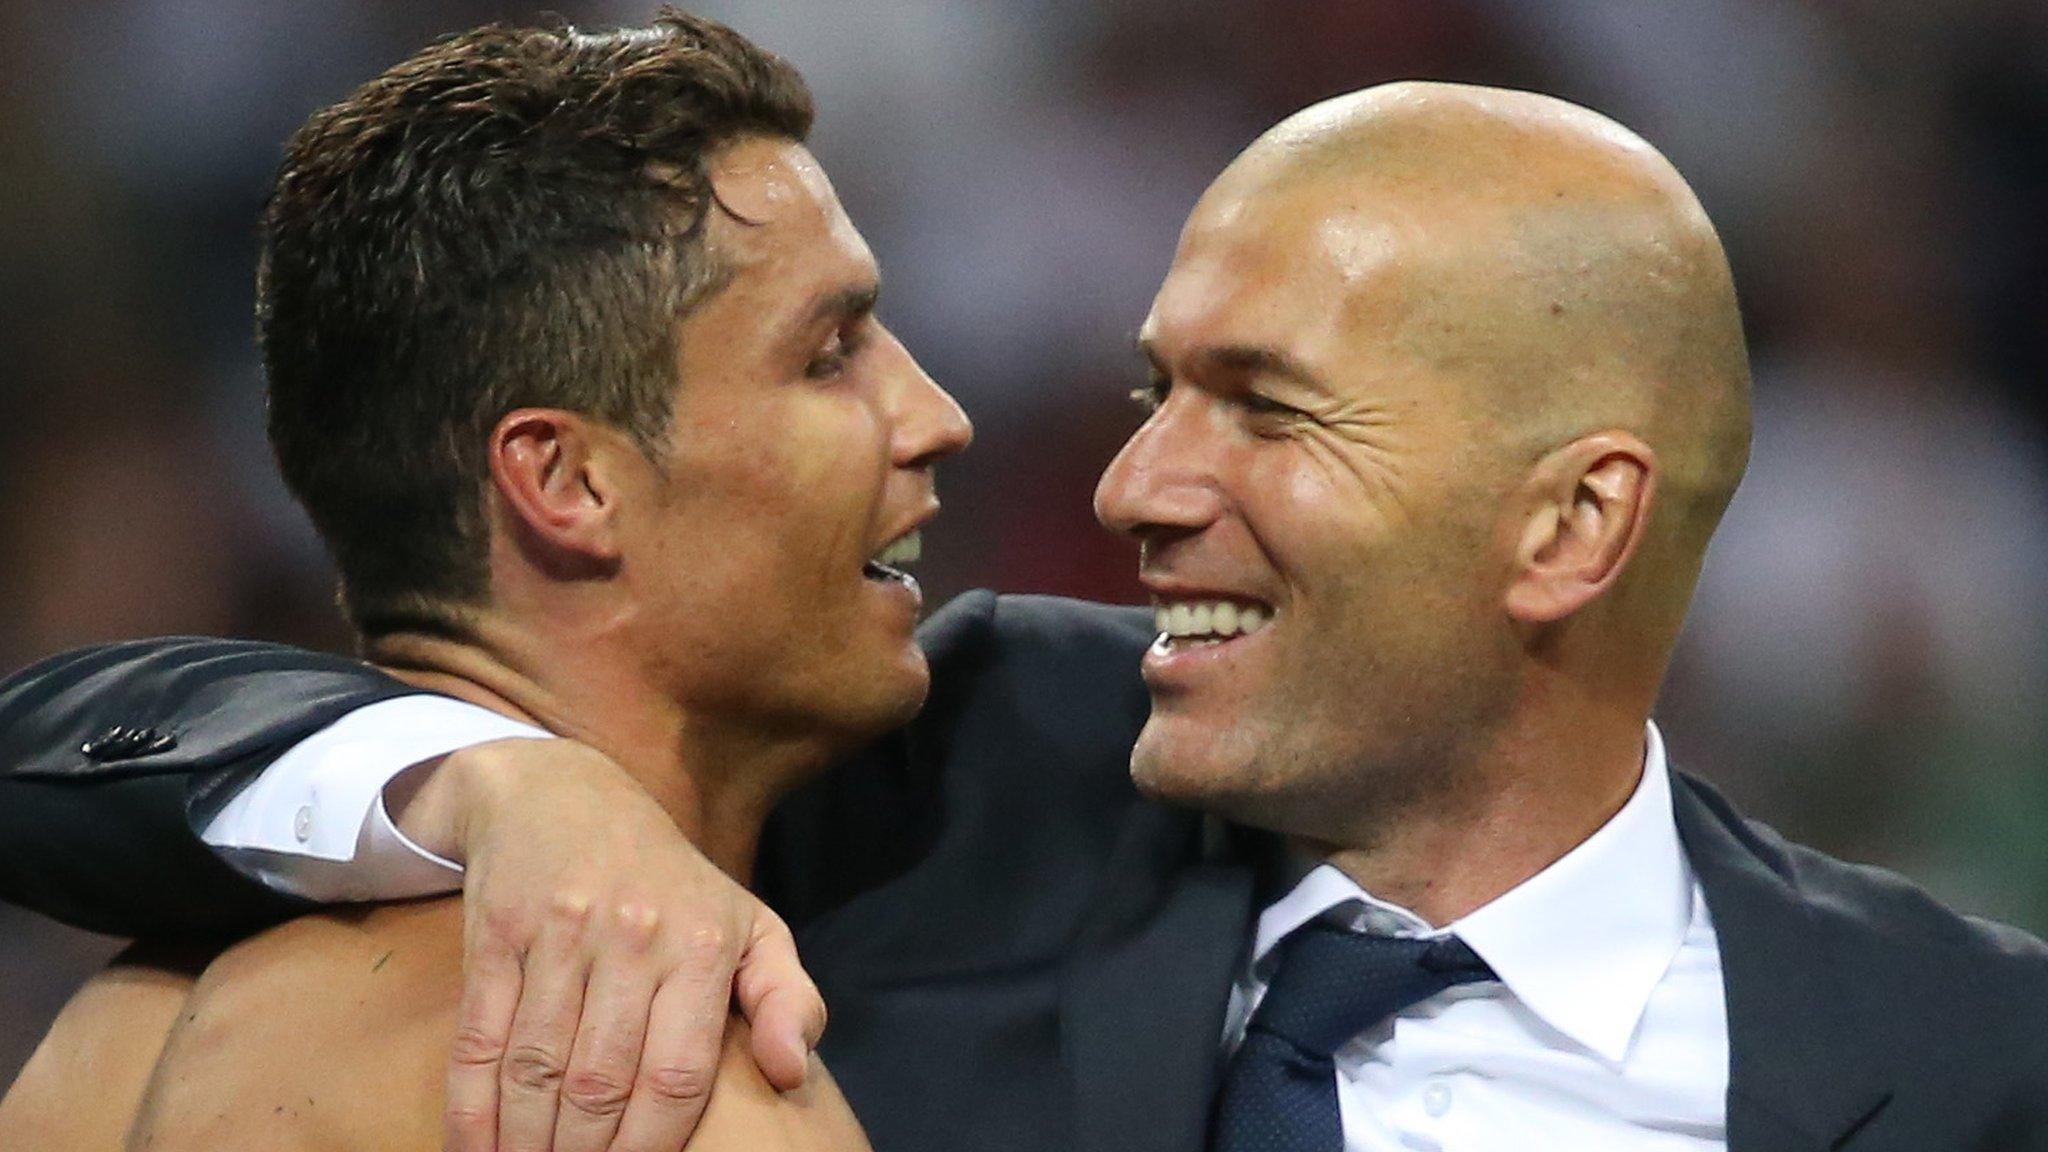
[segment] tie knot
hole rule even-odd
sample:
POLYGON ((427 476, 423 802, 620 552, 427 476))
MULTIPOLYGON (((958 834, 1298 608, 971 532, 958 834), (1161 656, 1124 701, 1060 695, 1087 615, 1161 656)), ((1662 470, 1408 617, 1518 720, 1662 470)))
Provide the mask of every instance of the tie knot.
POLYGON ((1328 1059, 1339 1046, 1394 1014, 1457 984, 1495 979, 1493 971, 1464 942, 1450 935, 1426 940, 1360 934, 1313 921, 1290 934, 1276 949, 1278 964, 1271 984, 1249 1024, 1249 1030, 1268 1032, 1319 1059, 1328 1059))

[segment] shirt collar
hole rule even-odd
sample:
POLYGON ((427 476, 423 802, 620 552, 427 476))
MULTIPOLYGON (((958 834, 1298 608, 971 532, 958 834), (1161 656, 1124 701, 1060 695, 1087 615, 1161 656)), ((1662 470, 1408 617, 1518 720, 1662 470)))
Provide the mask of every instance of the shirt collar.
POLYGON ((1331 864, 1317 865, 1261 915, 1255 939, 1254 961, 1262 962, 1283 937, 1307 922, 1338 909, 1356 930, 1393 935, 1428 936, 1455 933, 1491 966, 1507 989, 1550 1027, 1611 1062, 1622 1062, 1649 998, 1684 942, 1693 914, 1695 880, 1678 838, 1664 747, 1657 727, 1647 726, 1644 768, 1634 793, 1614 817, 1571 851, 1521 884, 1449 926, 1434 929, 1411 911, 1371 896, 1331 864))

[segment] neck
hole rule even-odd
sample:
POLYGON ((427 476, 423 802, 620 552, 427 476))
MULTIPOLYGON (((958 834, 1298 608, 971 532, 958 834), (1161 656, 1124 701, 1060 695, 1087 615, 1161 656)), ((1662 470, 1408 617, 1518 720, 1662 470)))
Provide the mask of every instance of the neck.
POLYGON ((1327 859, 1375 897, 1403 906, 1434 926, 1448 925, 1493 901, 1556 862, 1606 824, 1624 806, 1641 780, 1645 754, 1644 718, 1626 709, 1580 717, 1570 724, 1519 724, 1498 733, 1463 770, 1444 774, 1463 783, 1376 820, 1375 834, 1348 845, 1300 841, 1297 847, 1327 859))
POLYGON ((368 659, 390 674, 426 690, 449 695, 591 746, 616 762, 662 806, 690 840, 719 868, 743 883, 749 882, 762 824, 787 787, 824 765, 829 753, 810 740, 773 739, 723 724, 678 702, 630 661, 595 637, 542 636, 485 617, 461 639, 418 633, 390 633, 366 642, 368 659))

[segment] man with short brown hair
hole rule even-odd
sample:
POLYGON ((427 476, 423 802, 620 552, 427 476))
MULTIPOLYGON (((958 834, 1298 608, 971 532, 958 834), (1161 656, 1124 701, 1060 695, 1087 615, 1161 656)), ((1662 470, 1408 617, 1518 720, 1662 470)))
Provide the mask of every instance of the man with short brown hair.
MULTIPOLYGON (((794 69, 719 24, 671 11, 653 27, 612 33, 491 26, 440 41, 312 117, 290 142, 264 220, 258 313, 279 467, 334 553, 366 658, 389 678, 378 695, 433 692, 480 708, 503 733, 579 740, 633 777, 671 836, 678 830, 727 876, 746 882, 769 808, 796 784, 915 714, 929 674, 912 634, 922 598, 913 579, 886 560, 915 551, 916 532, 937 510, 933 466, 968 443, 969 423, 873 314, 879 283, 874 259, 807 148, 811 98, 794 69)), ((446 1066, 450 1037, 462 1039, 463 905, 446 900, 295 919, 230 948, 191 982, 134 975, 139 962, 116 967, 75 1000, 0 1109, 0 1144, 42 1148, 423 1148, 442 1142, 444 1094, 454 1115, 495 1119, 464 1097, 476 1073, 446 1066)), ((651 1027, 584 1030, 577 1043, 601 1068, 641 1068, 645 1090, 562 1116, 562 1137, 671 1148, 697 1127, 697 1147, 866 1149, 859 1124, 798 1035, 753 1044, 745 1020, 726 1021, 729 992, 674 979, 679 944, 651 904, 557 902, 536 926, 533 954, 567 959, 600 923, 631 949, 586 958, 573 992, 655 1000, 651 1027), (662 1070, 693 1058, 675 1047, 706 1032, 725 1039, 708 1112, 709 1086, 662 1070)), ((552 1125, 558 1092, 592 1102, 603 1085, 550 1083, 514 1054, 518 1085, 552 1125)), ((663 844, 641 799, 611 816, 663 844)), ((787 932, 765 911, 751 930, 772 949, 787 932)), ((677 882, 672 869, 648 862, 651 883, 677 882)), ((551 994, 535 979, 528 1006, 551 994)))

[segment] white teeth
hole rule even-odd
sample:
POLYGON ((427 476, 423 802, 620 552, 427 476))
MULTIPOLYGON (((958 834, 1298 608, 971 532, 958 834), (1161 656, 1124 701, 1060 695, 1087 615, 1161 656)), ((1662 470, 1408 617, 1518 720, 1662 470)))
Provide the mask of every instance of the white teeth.
POLYGON ((921 558, 921 532, 915 530, 892 542, 874 557, 874 562, 892 567, 915 563, 921 558))
POLYGON ((1234 635, 1238 631, 1240 618, 1238 607, 1229 601, 1215 603, 1212 614, 1212 625, 1215 632, 1220 635, 1234 635))
POLYGON ((1249 635, 1263 628, 1271 618, 1271 610, 1260 605, 1221 600, 1184 600, 1155 603, 1155 623, 1159 632, 1170 638, 1226 638, 1237 635, 1249 635))

